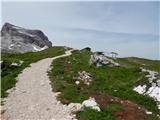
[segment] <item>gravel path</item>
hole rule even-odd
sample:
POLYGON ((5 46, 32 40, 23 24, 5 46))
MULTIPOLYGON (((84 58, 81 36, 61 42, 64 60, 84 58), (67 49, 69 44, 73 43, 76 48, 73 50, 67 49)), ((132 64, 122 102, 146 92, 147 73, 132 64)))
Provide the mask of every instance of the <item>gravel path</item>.
POLYGON ((10 93, 3 107, 3 111, 4 109, 5 111, 3 115, 7 120, 73 120, 73 115, 71 115, 71 112, 66 105, 62 105, 59 101, 56 100, 56 97, 57 93, 52 92, 52 90, 47 72, 48 71, 53 60, 58 58, 67 56, 71 55, 71 50, 69 51, 65 51, 67 52, 63 55, 52 58, 47 58, 39 61, 30 65, 32 66, 25 69, 24 69, 22 73, 17 77, 18 83, 17 81, 16 86, 14 89, 10 90, 10 93))

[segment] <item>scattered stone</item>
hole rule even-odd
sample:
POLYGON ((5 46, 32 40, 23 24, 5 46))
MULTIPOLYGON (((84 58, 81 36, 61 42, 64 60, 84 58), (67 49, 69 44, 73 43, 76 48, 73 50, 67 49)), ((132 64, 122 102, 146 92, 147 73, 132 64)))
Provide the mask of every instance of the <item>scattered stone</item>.
POLYGON ((153 113, 149 111, 146 111, 147 116, 148 115, 151 115, 153 113))
POLYGON ((160 87, 156 86, 151 86, 153 87, 150 87, 148 91, 147 90, 146 94, 154 98, 155 100, 160 102, 160 87))
POLYGON ((11 65, 9 66, 14 67, 19 67, 20 66, 25 62, 20 60, 19 63, 15 62, 11 63, 11 65))
POLYGON ((89 62, 90 65, 93 65, 97 67, 97 68, 103 66, 103 65, 107 65, 111 67, 118 66, 120 66, 119 63, 114 62, 113 60, 108 58, 103 54, 99 54, 95 53, 96 54, 91 55, 89 62))
POLYGON ((95 110, 100 111, 101 111, 99 107, 94 98, 91 97, 87 100, 83 101, 82 105, 85 107, 88 107, 95 110))
POLYGON ((14 62, 13 63, 12 62, 10 66, 13 67, 19 67, 19 64, 14 62))
POLYGON ((75 84, 78 85, 80 84, 80 81, 76 81, 75 84))
POLYGON ((81 81, 85 83, 83 84, 89 85, 91 85, 89 84, 93 81, 92 80, 90 73, 85 72, 87 71, 81 71, 83 72, 78 72, 78 76, 77 79, 78 81, 76 81, 77 86, 79 84, 78 80, 79 81, 81 81))
POLYGON ((146 85, 140 85, 136 87, 135 86, 133 90, 139 93, 140 94, 142 94, 146 92, 146 85))
POLYGON ((150 71, 152 70, 145 69, 141 67, 140 66, 141 72, 145 72, 149 73, 144 77, 148 78, 148 80, 151 86, 147 89, 146 90, 147 86, 148 85, 139 85, 133 88, 133 90, 139 93, 140 94, 148 95, 153 98, 155 98, 153 99, 157 102, 158 108, 159 109, 160 109, 159 105, 160 107, 160 80, 155 81, 159 75, 159 73, 155 71, 150 71))
POLYGON ((85 82, 87 83, 85 84, 89 86, 90 84, 90 82, 85 82))
POLYGON ((153 71, 146 69, 145 69, 141 67, 140 68, 142 72, 147 72, 148 74, 147 73, 146 78, 148 78, 149 82, 152 83, 153 81, 153 80, 157 79, 157 78, 159 74, 158 72, 153 71))
POLYGON ((83 107, 82 104, 78 103, 70 103, 68 106, 68 107, 72 113, 74 113, 78 112, 83 111, 83 107))

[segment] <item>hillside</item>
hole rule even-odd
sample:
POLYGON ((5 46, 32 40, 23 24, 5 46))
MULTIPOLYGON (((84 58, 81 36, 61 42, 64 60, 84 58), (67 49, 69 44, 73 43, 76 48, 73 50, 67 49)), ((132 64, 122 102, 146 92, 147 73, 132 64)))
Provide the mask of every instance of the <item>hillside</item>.
POLYGON ((72 103, 70 102, 76 103, 80 103, 92 96, 98 102, 101 112, 97 112, 94 110, 86 108, 83 112, 76 113, 79 120, 95 120, 99 119, 104 120, 113 120, 116 118, 120 120, 158 120, 157 115, 159 112, 157 105, 154 99, 146 95, 141 95, 134 91, 133 90, 134 86, 136 86, 141 83, 141 84, 146 83, 144 73, 141 73, 139 67, 142 67, 160 72, 159 68, 160 64, 160 61, 156 61, 137 58, 122 58, 114 60, 121 65, 118 67, 110 67, 106 65, 98 68, 94 66, 89 64, 90 55, 94 53, 88 52, 75 51, 72 55, 66 58, 62 58, 54 61, 52 65, 54 66, 49 75, 50 75, 51 80, 53 88, 53 91, 59 91, 62 93, 57 97, 62 103, 67 104, 72 103), (83 71, 88 72, 92 80, 89 85, 85 84, 85 81, 76 82, 79 76, 79 72, 83 71), (153 115, 146 115, 146 110, 153 112, 153 115))
MULTIPOLYGON (((106 57, 112 63, 108 64, 105 60, 106 64, 95 66, 94 64, 90 64, 91 55, 94 55, 95 53, 85 50, 84 51, 74 50, 71 56, 55 59, 52 64, 52 68, 48 74, 50 78, 52 89, 53 87, 53 92, 62 92, 58 95, 58 99, 65 105, 70 106, 70 103, 82 103, 89 98, 93 98, 97 102, 98 106, 95 110, 88 107, 84 107, 84 109, 76 112, 77 120, 95 120, 99 119, 104 120, 159 120, 159 112, 157 104, 160 104, 156 100, 151 97, 147 95, 143 95, 133 90, 135 86, 142 85, 147 85, 147 88, 151 87, 151 84, 147 82, 145 75, 149 73, 142 73, 140 67, 158 72, 160 72, 159 65, 160 67, 160 61, 149 60, 133 57, 135 58, 119 58, 115 59, 106 57)), ((31 64, 43 59, 53 57, 64 54, 64 47, 53 47, 42 51, 34 53, 31 52, 22 54, 2 54, 2 61, 1 66, 2 70, 1 91, 1 98, 7 97, 7 90, 15 86, 16 81, 16 77, 27 67, 31 64)), ((159 76, 152 82, 158 81, 159 76)))

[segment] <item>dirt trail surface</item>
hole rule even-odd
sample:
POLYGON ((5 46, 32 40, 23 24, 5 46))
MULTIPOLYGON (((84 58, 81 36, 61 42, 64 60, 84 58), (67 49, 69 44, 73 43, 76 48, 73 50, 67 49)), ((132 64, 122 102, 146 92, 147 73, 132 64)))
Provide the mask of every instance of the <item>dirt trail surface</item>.
POLYGON ((48 71, 53 60, 61 57, 65 57, 71 55, 71 50, 66 52, 64 55, 57 56, 53 58, 47 58, 39 61, 30 65, 32 66, 25 69, 24 69, 22 73, 17 77, 18 82, 17 80, 16 86, 14 89, 10 90, 10 93, 3 107, 1 108, 5 111, 2 116, 8 120, 73 120, 73 116, 71 112, 67 106, 60 103, 56 98, 57 93, 53 92, 51 87, 49 78, 47 74, 47 70, 48 71))

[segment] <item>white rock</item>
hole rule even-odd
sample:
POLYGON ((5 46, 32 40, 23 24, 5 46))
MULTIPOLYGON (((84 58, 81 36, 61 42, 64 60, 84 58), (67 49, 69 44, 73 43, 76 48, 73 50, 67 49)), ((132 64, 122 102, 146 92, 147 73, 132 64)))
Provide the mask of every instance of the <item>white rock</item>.
POLYGON ((154 99, 157 103, 158 109, 160 109, 160 80, 157 80, 156 83, 152 81, 156 80, 159 73, 155 71, 148 70, 141 67, 140 68, 142 72, 148 72, 148 75, 147 73, 146 78, 148 78, 149 83, 153 84, 152 85, 148 90, 147 92, 146 89, 146 85, 141 86, 141 85, 138 86, 133 88, 133 90, 138 92, 139 94, 143 94, 148 95, 153 98, 154 98, 154 99))
POLYGON ((84 105, 86 107, 90 107, 97 106, 97 103, 96 103, 94 98, 90 98, 87 100, 83 101, 82 105, 84 105))
POLYGON ((151 115, 152 113, 153 112, 147 111, 146 110, 146 114, 151 115))
POLYGON ((85 82, 87 83, 85 84, 89 86, 90 84, 90 82, 85 82))
POLYGON ((2 64, 4 62, 0 60, 0 64, 2 64))
POLYGON ((80 84, 80 81, 76 81, 75 83, 76 85, 80 84))
POLYGON ((98 106, 94 106, 91 108, 100 112, 101 111, 99 107, 98 106))
POLYGON ((156 87, 158 86, 154 87, 153 86, 151 87, 150 87, 146 94, 147 94, 155 99, 155 100, 160 102, 160 87, 156 87))
POLYGON ((116 66, 120 66, 120 64, 115 62, 111 59, 107 58, 105 55, 101 54, 102 55, 96 54, 92 55, 91 56, 89 62, 90 65, 95 65, 97 67, 101 67, 103 65, 108 65, 112 67, 116 66))
POLYGON ((156 83, 152 82, 152 87, 156 87, 156 83))
POLYGON ((19 66, 19 64, 14 62, 13 63, 12 62, 10 66, 17 67, 19 66))
MULTIPOLYGON (((81 71, 83 72, 78 72, 78 75, 77 80, 82 81, 83 81, 84 84, 89 85, 90 85, 90 84, 92 80, 90 73, 85 72, 87 71, 81 71)), ((77 83, 78 83, 78 82, 77 81, 77 83)))
POLYGON ((143 72, 147 72, 147 70, 142 67, 140 67, 141 71, 143 72))
POLYGON ((94 98, 91 97, 87 100, 83 101, 82 106, 86 107, 90 107, 90 108, 95 110, 100 111, 100 109, 94 98))
POLYGON ((79 103, 70 103, 68 106, 68 107, 71 111, 71 112, 75 113, 76 112, 82 111, 83 110, 83 106, 79 103))
POLYGON ((146 85, 141 86, 141 85, 138 86, 133 88, 133 90, 139 93, 140 94, 144 94, 142 93, 146 92, 146 85))

